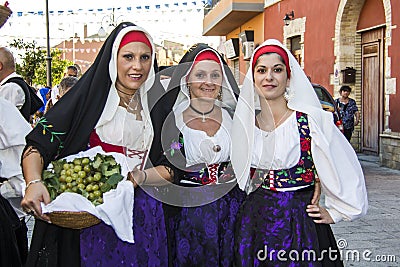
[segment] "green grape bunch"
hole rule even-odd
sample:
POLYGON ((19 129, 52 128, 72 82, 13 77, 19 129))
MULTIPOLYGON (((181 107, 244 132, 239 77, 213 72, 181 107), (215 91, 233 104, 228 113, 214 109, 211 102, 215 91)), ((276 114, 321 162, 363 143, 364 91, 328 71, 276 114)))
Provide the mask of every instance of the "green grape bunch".
POLYGON ((88 158, 88 157, 76 158, 69 162, 64 159, 57 160, 52 162, 52 169, 44 170, 42 176, 43 181, 49 192, 52 201, 63 192, 71 192, 80 194, 92 202, 96 206, 103 203, 103 194, 117 187, 117 184, 124 178, 121 174, 121 165, 116 162, 115 158, 111 155, 103 155, 98 153, 93 159, 88 158))

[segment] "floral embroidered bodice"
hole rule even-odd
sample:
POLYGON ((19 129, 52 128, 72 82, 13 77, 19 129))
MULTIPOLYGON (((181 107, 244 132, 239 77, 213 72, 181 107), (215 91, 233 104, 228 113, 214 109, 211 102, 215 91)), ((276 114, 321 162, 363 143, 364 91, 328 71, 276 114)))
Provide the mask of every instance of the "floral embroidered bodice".
MULTIPOLYGON (((289 168, 272 170, 251 168, 251 175, 254 183, 263 187, 261 188, 278 191, 286 191, 300 189, 314 184, 315 179, 317 175, 311 152, 311 138, 307 114, 296 112, 296 117, 297 125, 300 141, 300 157, 298 161, 294 166, 289 168)), ((277 149, 279 149, 278 145, 277 149)))

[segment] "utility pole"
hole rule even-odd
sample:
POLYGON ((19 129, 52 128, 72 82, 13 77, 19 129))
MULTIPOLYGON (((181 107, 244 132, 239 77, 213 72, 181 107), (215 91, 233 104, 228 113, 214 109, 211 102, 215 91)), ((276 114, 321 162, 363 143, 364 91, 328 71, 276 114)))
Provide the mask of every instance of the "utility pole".
POLYGON ((46 73, 47 81, 47 86, 51 88, 52 88, 52 81, 51 76, 52 78, 51 71, 51 63, 52 59, 50 53, 50 45, 49 26, 49 15, 48 4, 48 0, 46 0, 46 23, 47 41, 47 50, 46 65, 47 69, 46 73))

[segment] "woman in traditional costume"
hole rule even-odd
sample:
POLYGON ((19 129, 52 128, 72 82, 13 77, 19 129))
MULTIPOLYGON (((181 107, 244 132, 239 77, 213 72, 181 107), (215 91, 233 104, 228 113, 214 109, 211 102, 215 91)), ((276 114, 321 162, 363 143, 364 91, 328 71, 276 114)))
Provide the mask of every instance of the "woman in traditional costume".
POLYGON ((26 193, 22 205, 26 211, 34 213, 37 217, 27 266, 167 266, 168 259, 166 233, 162 204, 144 192, 143 188, 148 187, 149 191, 157 189, 151 186, 163 185, 171 178, 170 169, 163 166, 160 141, 155 138, 157 122, 162 121, 162 117, 153 115, 151 98, 156 99, 155 95, 164 90, 155 77, 156 68, 155 59, 155 47, 149 34, 143 29, 131 23, 123 22, 114 29, 105 42, 92 66, 81 78, 39 122, 36 127, 28 136, 22 164, 27 187, 26 193), (121 240, 111 226, 101 223, 81 231, 63 228, 47 223, 49 217, 42 213, 40 202, 50 203, 49 195, 41 180, 42 170, 53 160, 62 158, 85 150, 89 147, 101 146, 105 152, 115 152, 125 154, 128 167, 132 170, 130 178, 135 185, 133 205, 128 208, 124 202, 117 208, 123 213, 133 209, 133 232, 134 240, 121 240))
POLYGON ((170 250, 170 266, 232 266, 233 254, 233 232, 237 212, 244 195, 238 188, 230 166, 229 159, 231 146, 230 133, 234 109, 236 105, 237 85, 230 70, 218 52, 205 44, 198 44, 191 47, 177 66, 168 85, 168 90, 163 100, 166 107, 172 106, 172 110, 163 126, 162 136, 164 152, 174 170, 174 185, 169 188, 165 207, 167 215, 170 250))

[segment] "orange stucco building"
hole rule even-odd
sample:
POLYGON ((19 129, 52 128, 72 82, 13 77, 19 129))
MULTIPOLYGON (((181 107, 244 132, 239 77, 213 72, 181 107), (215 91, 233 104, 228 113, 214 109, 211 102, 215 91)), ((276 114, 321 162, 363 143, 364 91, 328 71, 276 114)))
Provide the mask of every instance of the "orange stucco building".
POLYGON ((361 125, 357 126, 353 135, 352 144, 357 152, 379 155, 382 164, 392 168, 400 169, 400 115, 400 89, 396 79, 400 77, 400 49, 400 33, 397 27, 400 23, 400 2, 396 0, 269 0, 210 0, 206 6, 203 24, 203 34, 213 36, 226 36, 225 54, 239 84, 243 82, 243 77, 248 68, 248 55, 260 43, 269 38, 278 39, 290 49, 312 81, 326 87, 334 97, 338 97, 338 89, 345 83, 353 88, 352 96, 357 102, 361 112, 361 125), (287 16, 287 23, 282 19, 287 16))

